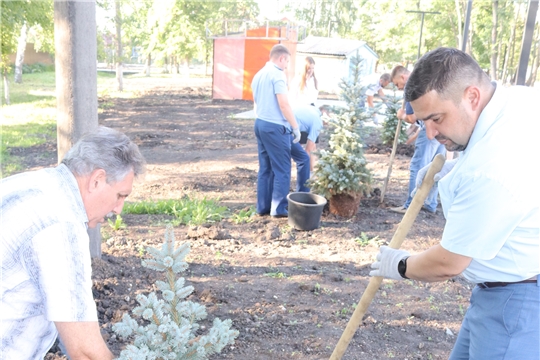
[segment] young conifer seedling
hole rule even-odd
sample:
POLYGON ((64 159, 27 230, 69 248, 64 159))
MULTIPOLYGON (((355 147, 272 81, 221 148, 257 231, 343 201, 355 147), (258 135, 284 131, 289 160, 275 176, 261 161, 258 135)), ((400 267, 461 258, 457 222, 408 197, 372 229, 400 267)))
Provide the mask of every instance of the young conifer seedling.
POLYGON ((196 336, 199 329, 197 322, 207 317, 205 306, 184 299, 194 291, 193 286, 185 286, 185 279, 181 277, 177 278, 177 274, 187 269, 188 265, 184 260, 190 249, 190 243, 184 243, 175 250, 175 241, 173 228, 169 225, 165 232, 165 240, 160 250, 149 246, 146 250, 153 258, 142 261, 142 265, 148 268, 165 273, 166 281, 157 281, 156 285, 161 295, 161 299, 154 291, 147 296, 140 294, 136 298, 139 304, 132 312, 136 317, 143 318, 138 322, 128 314, 124 314, 122 321, 113 325, 113 331, 124 339, 132 339, 132 343, 127 346, 118 359, 145 360, 153 359, 158 360, 172 359, 176 360, 201 359, 207 359, 209 355, 220 352, 227 344, 233 344, 239 332, 231 329, 232 321, 228 319, 224 321, 216 318, 212 327, 206 335, 196 336))

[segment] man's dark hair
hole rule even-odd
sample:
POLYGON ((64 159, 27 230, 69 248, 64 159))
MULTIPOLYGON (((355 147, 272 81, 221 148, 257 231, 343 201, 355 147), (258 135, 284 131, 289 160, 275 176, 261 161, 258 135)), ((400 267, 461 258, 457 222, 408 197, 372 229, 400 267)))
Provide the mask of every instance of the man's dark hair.
POLYGON ((278 58, 283 55, 288 55, 290 56, 291 54, 288 48, 285 46, 281 44, 275 44, 271 50, 270 55, 270 59, 273 59, 278 58))
POLYGON ((410 102, 416 100, 430 91, 434 90, 443 98, 459 102, 464 90, 471 85, 482 86, 490 85, 490 79, 471 56, 455 48, 446 48, 442 47, 425 54, 417 63, 406 84, 404 95, 405 101, 410 102))

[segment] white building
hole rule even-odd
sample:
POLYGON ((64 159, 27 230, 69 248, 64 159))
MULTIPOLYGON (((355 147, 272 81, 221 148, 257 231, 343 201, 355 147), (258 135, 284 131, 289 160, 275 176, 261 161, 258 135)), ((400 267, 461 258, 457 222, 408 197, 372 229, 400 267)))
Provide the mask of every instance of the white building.
POLYGON ((319 91, 335 93, 339 92, 338 84, 343 77, 350 77, 351 73, 350 64, 350 58, 358 54, 364 59, 363 76, 369 75, 375 72, 376 64, 378 57, 376 53, 367 45, 365 41, 346 39, 309 36, 302 42, 297 44, 296 59, 296 74, 301 74, 305 63, 305 56, 311 56, 315 62, 315 74, 317 78, 319 91))

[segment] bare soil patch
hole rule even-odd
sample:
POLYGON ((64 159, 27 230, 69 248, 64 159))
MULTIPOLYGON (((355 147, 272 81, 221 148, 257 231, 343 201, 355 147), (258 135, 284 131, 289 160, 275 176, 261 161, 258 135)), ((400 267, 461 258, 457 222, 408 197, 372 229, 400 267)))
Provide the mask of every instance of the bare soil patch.
MULTIPOLYGON (((358 214, 351 219, 340 218, 324 212, 319 229, 305 232, 291 229, 285 219, 257 218, 251 223, 237 225, 228 220, 196 228, 181 226, 174 228, 177 242, 189 241, 193 247, 188 258, 190 266, 185 275, 187 282, 196 288, 190 299, 205 304, 209 313, 207 327, 215 317, 230 318, 240 334, 234 345, 227 348, 214 359, 325 359, 329 358, 369 280, 369 268, 380 245, 390 241, 402 217, 387 208, 404 203, 408 182, 408 166, 413 149, 401 146, 396 158, 384 205, 379 205, 380 188, 386 175, 390 154, 387 147, 380 144, 377 131, 373 129, 368 136, 367 156, 375 181, 372 196, 363 200, 358 214)), ((210 99, 210 82, 207 78, 187 81, 160 79, 152 84, 142 79, 126 83, 140 88, 140 96, 132 99, 106 99, 113 104, 99 116, 100 124, 121 130, 138 143, 148 162, 146 177, 135 185, 130 200, 149 200, 181 198, 186 195, 218 199, 233 212, 254 205, 258 164, 252 120, 231 119, 229 115, 251 109, 251 101, 214 101, 210 99)), ((413 281, 385 280, 342 359, 447 359, 468 303, 471 285, 460 277, 445 282, 429 284, 413 281)), ((134 307, 136 294, 154 291, 153 283, 161 274, 141 267, 142 246, 159 246, 162 242, 167 216, 124 215, 127 228, 115 232, 105 226, 108 237, 102 244, 103 258, 93 261, 94 294, 105 340, 117 354, 125 345, 112 333, 111 326, 134 307)), ((440 207, 436 215, 420 212, 403 247, 411 253, 438 243, 445 223, 440 207)), ((54 165, 48 157, 38 158, 29 151, 29 164, 36 167, 54 165)), ((50 360, 62 358, 56 348, 46 357, 50 360)), ((322 135, 320 146, 324 147, 328 140, 322 135)))

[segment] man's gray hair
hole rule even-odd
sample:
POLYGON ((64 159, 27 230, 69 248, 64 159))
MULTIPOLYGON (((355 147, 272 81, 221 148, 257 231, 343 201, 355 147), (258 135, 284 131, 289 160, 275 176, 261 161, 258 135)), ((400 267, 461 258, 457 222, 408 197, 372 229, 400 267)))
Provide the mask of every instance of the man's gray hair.
POLYGON ((133 170, 135 177, 145 172, 145 161, 136 144, 131 141, 126 135, 116 130, 109 128, 100 126, 97 130, 83 135, 80 139, 66 154, 62 161, 70 170, 74 174, 78 176, 86 176, 91 174, 94 170, 101 169, 105 170, 107 177, 107 182, 114 183, 123 180, 128 173, 133 170))
POLYGON ((385 73, 381 75, 380 80, 387 82, 391 82, 391 77, 389 73, 385 73))
POLYGON ((441 47, 425 54, 417 63, 407 82, 404 93, 405 101, 410 102, 416 100, 430 91, 435 90, 442 98, 459 102, 464 90, 471 85, 482 87, 487 86, 491 86, 490 79, 471 56, 455 48, 447 48, 441 47))

